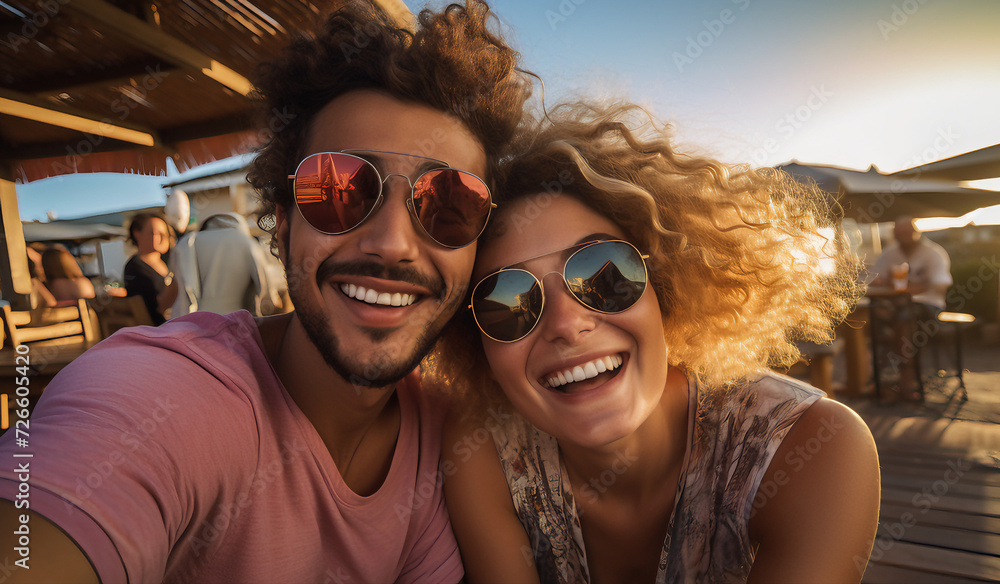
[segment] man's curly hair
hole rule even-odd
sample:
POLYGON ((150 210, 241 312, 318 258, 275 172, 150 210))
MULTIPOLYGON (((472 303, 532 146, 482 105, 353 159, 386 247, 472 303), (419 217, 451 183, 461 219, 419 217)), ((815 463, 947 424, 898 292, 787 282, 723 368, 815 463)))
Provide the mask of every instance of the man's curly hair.
MULTIPOLYGON (((482 250, 504 230, 515 230, 533 218, 532 206, 544 207, 556 192, 578 200, 619 225, 633 244, 646 254, 651 288, 659 300, 670 363, 712 387, 721 388, 745 380, 766 368, 789 366, 800 358, 796 341, 830 342, 834 326, 847 316, 862 293, 858 277, 862 265, 839 228, 840 208, 814 186, 803 185, 777 169, 734 166, 677 152, 667 137, 666 128, 657 127, 640 107, 627 105, 601 107, 578 104, 559 107, 537 126, 521 135, 517 156, 505 162, 495 200, 499 207, 479 243, 482 250), (647 131, 632 130, 639 122, 647 131)), ((471 389, 473 402, 483 395, 492 402, 499 391, 489 372, 478 330, 469 311, 458 317, 424 365, 430 381, 441 380, 455 387, 453 393, 471 389)))
POLYGON ((256 83, 260 127, 267 128, 272 119, 288 120, 287 126, 274 131, 249 168, 248 179, 262 197, 261 217, 293 204, 286 177, 294 171, 303 156, 302 146, 314 115, 332 100, 351 91, 365 89, 381 90, 400 100, 422 104, 457 117, 483 145, 488 162, 488 184, 495 178, 497 162, 514 135, 532 86, 517 68, 519 56, 501 37, 489 30, 490 8, 480 0, 469 0, 466 6, 452 4, 438 14, 425 9, 418 15, 416 33, 396 26, 382 9, 363 1, 350 2, 329 16, 314 36, 298 36, 277 60, 260 66, 256 83))

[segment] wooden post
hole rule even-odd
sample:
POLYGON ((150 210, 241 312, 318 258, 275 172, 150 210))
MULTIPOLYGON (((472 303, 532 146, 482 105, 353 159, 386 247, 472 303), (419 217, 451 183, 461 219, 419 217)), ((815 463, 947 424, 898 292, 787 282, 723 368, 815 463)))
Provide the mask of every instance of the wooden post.
POLYGON ((31 280, 28 268, 25 244, 15 189, 13 169, 8 163, 0 162, 0 237, 2 241, 0 248, 0 291, 4 300, 9 301, 13 310, 25 310, 30 309, 31 280))
POLYGON ((846 378, 844 393, 844 397, 856 397, 862 395, 869 379, 871 358, 869 352, 866 331, 868 325, 869 315, 867 307, 858 307, 837 329, 837 336, 845 340, 846 378))

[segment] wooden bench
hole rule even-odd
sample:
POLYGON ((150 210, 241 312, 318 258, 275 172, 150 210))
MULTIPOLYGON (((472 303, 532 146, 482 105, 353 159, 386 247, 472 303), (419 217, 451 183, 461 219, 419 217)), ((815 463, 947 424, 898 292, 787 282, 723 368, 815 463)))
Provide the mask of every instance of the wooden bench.
POLYGON ((153 322, 141 296, 136 295, 127 297, 108 296, 91 300, 90 304, 96 314, 98 319, 101 337, 106 338, 121 328, 146 325, 152 326, 153 322))
POLYGON ((51 377, 99 340, 86 301, 78 300, 75 304, 50 308, 42 308, 24 311, 13 311, 8 304, 2 308, 4 341, 0 356, 0 391, 9 390, 14 377, 20 375, 16 368, 23 363, 23 359, 19 362, 15 348, 20 345, 28 346, 29 375, 39 378, 32 381, 32 393, 39 393, 51 377))

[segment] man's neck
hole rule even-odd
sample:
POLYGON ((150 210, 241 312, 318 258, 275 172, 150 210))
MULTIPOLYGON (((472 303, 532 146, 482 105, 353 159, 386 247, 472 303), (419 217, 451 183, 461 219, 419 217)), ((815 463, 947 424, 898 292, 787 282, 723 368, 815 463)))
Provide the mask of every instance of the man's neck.
POLYGON ((400 423, 400 414, 394 386, 380 388, 360 387, 346 381, 330 367, 308 337, 293 311, 289 314, 258 321, 268 357, 288 393, 310 421, 325 444, 348 486, 361 494, 381 484, 382 480, 391 460, 400 423))

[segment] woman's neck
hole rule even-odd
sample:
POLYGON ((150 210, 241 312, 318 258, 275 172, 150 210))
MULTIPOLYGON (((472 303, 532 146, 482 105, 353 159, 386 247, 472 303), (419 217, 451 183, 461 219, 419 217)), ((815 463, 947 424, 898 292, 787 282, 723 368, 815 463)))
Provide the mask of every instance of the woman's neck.
POLYGON ((667 481, 678 476, 686 451, 689 402, 688 397, 688 384, 683 372, 671 366, 662 397, 649 418, 633 433, 601 448, 589 448, 560 443, 562 458, 575 491, 590 495, 583 499, 626 498, 632 499, 661 494, 667 481))
POLYGON ((165 265, 165 262, 163 262, 161 254, 157 251, 153 250, 154 251, 139 252, 138 257, 148 265, 154 268, 158 268, 165 265))
POLYGON ((592 581, 623 582, 650 581, 655 579, 664 539, 671 519, 682 474, 687 442, 688 410, 688 385, 683 373, 671 367, 660 402, 648 419, 632 434, 598 451, 563 447, 563 459, 570 477, 592 581))

